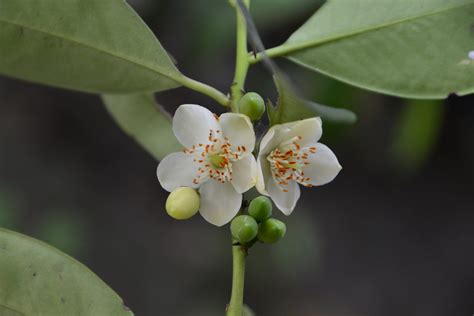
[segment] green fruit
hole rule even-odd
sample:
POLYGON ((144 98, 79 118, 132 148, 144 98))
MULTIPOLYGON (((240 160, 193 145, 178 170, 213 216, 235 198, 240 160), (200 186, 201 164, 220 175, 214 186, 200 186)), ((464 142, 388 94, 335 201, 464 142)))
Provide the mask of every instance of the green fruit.
POLYGON ((270 218, 272 214, 272 203, 271 201, 268 197, 264 196, 259 196, 251 201, 251 202, 248 209, 249 214, 258 222, 262 222, 270 218))
POLYGON ((238 243, 244 244, 249 242, 253 240, 257 236, 258 230, 258 225, 254 218, 250 216, 246 215, 240 215, 233 219, 230 227, 232 236, 240 242, 238 243))
POLYGON ((269 244, 278 242, 280 240, 285 236, 286 230, 286 225, 282 222, 276 219, 271 218, 267 220, 259 225, 258 238, 261 242, 269 244))
POLYGON ((169 215, 174 218, 179 220, 183 220, 188 219, 195 215, 199 209, 200 205, 200 197, 198 193, 194 189, 187 187, 180 187, 172 192, 168 197, 166 203, 166 210, 169 215))
POLYGON ((253 92, 249 92, 242 97, 238 103, 238 108, 240 113, 247 115, 252 121, 256 121, 260 119, 265 111, 265 103, 262 97, 258 94, 253 92))

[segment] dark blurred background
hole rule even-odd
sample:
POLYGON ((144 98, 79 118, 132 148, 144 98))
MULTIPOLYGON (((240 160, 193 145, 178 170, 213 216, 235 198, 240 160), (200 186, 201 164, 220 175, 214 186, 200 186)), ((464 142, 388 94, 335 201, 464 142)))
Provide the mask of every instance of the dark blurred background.
MULTIPOLYGON (((321 76, 279 59, 278 64, 293 77, 307 97, 325 104, 350 108, 358 114, 359 122, 352 126, 326 124, 322 141, 335 151, 344 169, 334 182, 326 186, 304 191, 300 204, 292 216, 284 219, 288 227, 287 238, 275 246, 258 245, 252 249, 248 262, 246 301, 258 315, 348 316, 412 315, 423 316, 473 315, 474 308, 474 96, 452 97, 445 101, 410 101, 364 91, 321 76)), ((167 194, 158 184, 155 173, 157 162, 123 133, 110 118, 97 96, 46 87, 1 77, 0 85, 0 225, 48 242, 83 262, 119 293, 136 315, 221 315, 230 294, 231 257, 227 227, 219 229, 208 224, 199 216, 184 222, 176 222, 165 214, 164 205, 167 194)), ((231 82, 234 63, 234 14, 225 1, 177 1, 135 0, 130 2, 158 36, 184 73, 226 91, 231 82)), ((267 48, 280 44, 321 5, 319 0, 254 0, 252 11, 267 48)), ((172 112, 181 102, 214 106, 209 99, 181 88, 157 95, 157 99, 172 112)), ((251 69, 247 88, 274 99, 275 93, 270 76, 260 64, 251 69)))

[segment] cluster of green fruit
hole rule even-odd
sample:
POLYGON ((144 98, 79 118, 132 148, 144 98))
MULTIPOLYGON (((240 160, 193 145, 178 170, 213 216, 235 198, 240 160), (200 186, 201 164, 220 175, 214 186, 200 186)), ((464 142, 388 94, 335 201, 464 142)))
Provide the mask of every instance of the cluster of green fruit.
POLYGON ((252 244, 257 241, 268 244, 275 243, 282 239, 286 232, 286 225, 277 219, 271 218, 272 212, 272 204, 269 198, 263 196, 259 196, 251 201, 248 210, 249 215, 240 215, 232 220, 230 227, 232 235, 240 244, 245 245, 252 244))

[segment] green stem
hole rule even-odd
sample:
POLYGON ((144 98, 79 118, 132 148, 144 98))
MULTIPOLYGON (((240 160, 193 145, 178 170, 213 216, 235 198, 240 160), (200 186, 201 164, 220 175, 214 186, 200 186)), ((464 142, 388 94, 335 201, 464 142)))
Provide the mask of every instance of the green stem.
POLYGON ((233 262, 232 292, 230 302, 228 306, 226 316, 242 316, 243 308, 244 289, 245 269, 246 258, 247 254, 247 250, 244 246, 238 245, 232 246, 233 262))
MULTIPOLYGON (((236 11, 236 58, 235 73, 231 90, 232 109, 234 112, 238 112, 237 103, 243 95, 244 87, 249 66, 248 52, 247 41, 247 27, 246 20, 239 7, 235 0, 232 0, 231 3, 234 7, 236 11)), ((250 6, 250 0, 243 0, 243 1, 247 8, 250 6)))
POLYGON ((226 107, 229 107, 231 103, 230 99, 224 94, 213 87, 185 76, 183 75, 173 79, 180 83, 184 86, 190 89, 201 93, 208 96, 216 101, 220 104, 226 107))
MULTIPOLYGON (((243 95, 244 88, 249 65, 247 41, 247 26, 245 18, 235 0, 230 0, 231 5, 233 5, 236 11, 237 34, 236 35, 236 58, 235 73, 231 89, 231 107, 233 112, 238 112, 237 103, 243 95)), ((232 290, 226 316, 242 316, 243 308, 245 269, 247 250, 244 246, 238 245, 232 245, 233 263, 232 290)), ((247 8, 250 6, 250 0, 242 0, 247 8)))
MULTIPOLYGON (((280 56, 283 56, 290 53, 296 49, 294 47, 284 46, 278 46, 273 48, 265 50, 265 54, 269 57, 272 58, 280 56)), ((262 61, 263 57, 263 55, 260 51, 256 56, 252 53, 247 55, 247 59, 249 64, 252 65, 262 61)))

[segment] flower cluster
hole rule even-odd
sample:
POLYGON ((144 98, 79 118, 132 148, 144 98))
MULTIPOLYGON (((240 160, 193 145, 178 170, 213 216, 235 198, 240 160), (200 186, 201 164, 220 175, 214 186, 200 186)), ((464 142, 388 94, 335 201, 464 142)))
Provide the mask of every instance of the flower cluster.
POLYGON ((200 200, 199 212, 210 223, 221 226, 229 222, 238 212, 242 204, 242 194, 255 186, 260 193, 270 197, 278 208, 287 216, 293 211, 300 196, 300 185, 307 187, 322 185, 332 181, 340 171, 341 167, 334 153, 326 146, 318 142, 322 134, 322 124, 320 118, 312 118, 271 127, 261 140, 257 158, 253 155, 256 139, 252 123, 245 114, 226 113, 218 117, 202 106, 186 104, 178 108, 173 119, 173 131, 178 140, 184 147, 182 152, 173 153, 165 157, 158 166, 157 173, 159 182, 165 190, 172 192, 181 187, 187 187, 199 190, 200 200))

